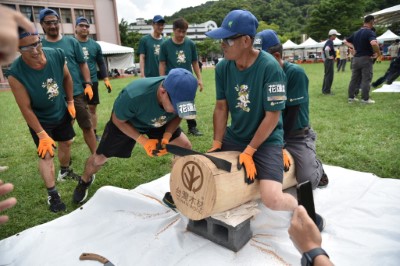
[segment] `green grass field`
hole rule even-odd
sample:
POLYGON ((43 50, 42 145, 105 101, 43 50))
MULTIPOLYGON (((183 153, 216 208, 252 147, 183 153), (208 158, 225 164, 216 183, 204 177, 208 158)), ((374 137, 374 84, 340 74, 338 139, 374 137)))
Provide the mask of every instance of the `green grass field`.
MULTIPOLYGON (((311 125, 318 134, 317 145, 317 153, 324 164, 333 165, 364 172, 371 172, 382 178, 400 178, 400 93, 371 93, 371 98, 377 101, 375 105, 347 104, 347 89, 351 74, 348 63, 345 73, 335 73, 333 88, 334 96, 325 96, 321 94, 321 89, 324 69, 322 64, 305 64, 304 67, 310 79, 310 103, 311 125)), ((8 165, 11 169, 0 174, 0 179, 15 184, 15 190, 11 195, 17 197, 18 205, 4 213, 11 217, 7 224, 0 226, 0 240, 26 229, 52 220, 68 213, 77 208, 72 202, 72 194, 76 184, 75 180, 56 184, 58 189, 67 207, 67 213, 55 214, 48 210, 46 189, 38 171, 38 161, 35 147, 23 118, 10 91, 0 91, 0 165, 8 165)), ((90 187, 89 198, 102 186, 108 185, 131 189, 139 185, 156 179, 170 172, 171 166, 171 155, 158 158, 149 158, 141 147, 134 148, 131 159, 111 159, 97 175, 96 182, 90 187)), ((204 91, 197 94, 196 103, 198 111, 198 127, 205 134, 201 137, 189 136, 195 150, 204 152, 211 147, 213 134, 212 117, 215 100, 214 68, 204 68, 203 73, 204 91)), ((101 103, 98 107, 99 126, 97 130, 101 133, 109 117, 114 100, 125 85, 132 81, 134 77, 112 79, 113 91, 109 95, 101 82, 101 103)), ((83 140, 81 131, 75 124, 76 137, 72 150, 73 167, 76 173, 82 173, 85 162, 90 153, 83 140)), ((381 76, 389 66, 389 62, 374 65, 374 79, 381 76)), ((181 126, 186 133, 187 129, 185 121, 181 126)), ((59 164, 55 159, 57 173, 59 164)))

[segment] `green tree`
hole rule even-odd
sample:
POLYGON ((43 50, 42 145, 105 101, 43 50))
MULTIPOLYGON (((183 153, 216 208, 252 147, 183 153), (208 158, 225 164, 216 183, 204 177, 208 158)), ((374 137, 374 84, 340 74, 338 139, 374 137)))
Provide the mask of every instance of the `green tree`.
POLYGON ((210 58, 215 55, 218 54, 222 54, 221 47, 219 43, 219 42, 209 38, 204 39, 206 40, 196 42, 196 46, 198 51, 199 56, 203 58, 210 58))
POLYGON ((123 19, 122 19, 119 25, 120 37, 121 41, 121 45, 134 48, 135 54, 134 53, 135 58, 134 60, 135 62, 139 62, 139 58, 138 51, 140 38, 144 36, 137 32, 128 32, 128 28, 129 26, 127 22, 123 19))

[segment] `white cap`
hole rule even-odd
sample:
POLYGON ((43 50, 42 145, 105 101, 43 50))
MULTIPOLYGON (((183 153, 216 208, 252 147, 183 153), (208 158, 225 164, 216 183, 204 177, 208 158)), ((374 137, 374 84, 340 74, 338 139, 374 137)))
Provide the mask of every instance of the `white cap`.
POLYGON ((331 35, 335 35, 339 36, 342 35, 335 30, 336 29, 331 29, 328 34, 330 36, 331 35))

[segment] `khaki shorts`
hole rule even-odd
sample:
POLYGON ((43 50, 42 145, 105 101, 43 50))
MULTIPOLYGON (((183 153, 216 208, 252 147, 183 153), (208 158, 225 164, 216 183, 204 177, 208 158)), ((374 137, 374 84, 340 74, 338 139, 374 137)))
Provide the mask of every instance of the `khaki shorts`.
POLYGON ((76 113, 76 119, 80 128, 87 129, 93 128, 92 127, 91 116, 88 107, 86 97, 82 92, 82 94, 74 96, 74 102, 76 113))

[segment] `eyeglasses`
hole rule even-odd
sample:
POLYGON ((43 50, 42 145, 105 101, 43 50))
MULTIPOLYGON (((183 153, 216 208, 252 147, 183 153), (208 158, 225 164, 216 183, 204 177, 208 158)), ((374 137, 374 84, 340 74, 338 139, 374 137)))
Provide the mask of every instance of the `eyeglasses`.
POLYGON ((84 28, 90 28, 90 25, 84 24, 78 24, 79 27, 84 28))
POLYGON ((24 46, 20 46, 19 48, 21 51, 22 52, 28 52, 28 51, 30 52, 37 48, 41 47, 42 45, 42 43, 40 39, 38 39, 40 40, 32 44, 24 46))
POLYGON ((44 24, 48 26, 55 25, 55 26, 59 24, 59 20, 52 20, 48 21, 43 21, 44 24))
POLYGON ((244 35, 238 34, 240 35, 237 35, 227 38, 222 39, 222 42, 227 45, 231 47, 232 46, 234 45, 234 40, 239 38, 243 36, 246 36, 244 35))

